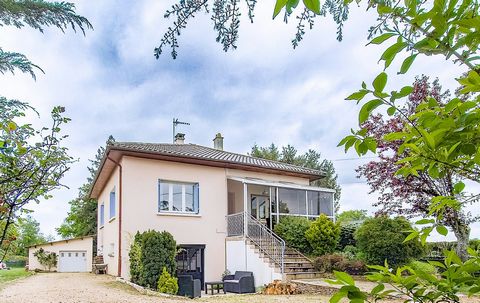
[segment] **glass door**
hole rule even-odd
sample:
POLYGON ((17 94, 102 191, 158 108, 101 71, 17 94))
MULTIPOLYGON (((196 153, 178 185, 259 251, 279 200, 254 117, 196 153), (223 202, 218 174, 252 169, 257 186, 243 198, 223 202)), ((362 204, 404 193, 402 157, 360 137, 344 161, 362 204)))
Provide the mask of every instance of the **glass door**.
POLYGON ((195 279, 199 279, 201 283, 201 289, 204 290, 204 253, 205 245, 180 245, 179 248, 180 248, 179 252, 176 257, 177 269, 177 275, 191 275, 195 279))
POLYGON ((268 196, 258 195, 251 195, 251 208, 250 206, 252 216, 261 222, 265 224, 268 224, 269 216, 269 198, 268 196))

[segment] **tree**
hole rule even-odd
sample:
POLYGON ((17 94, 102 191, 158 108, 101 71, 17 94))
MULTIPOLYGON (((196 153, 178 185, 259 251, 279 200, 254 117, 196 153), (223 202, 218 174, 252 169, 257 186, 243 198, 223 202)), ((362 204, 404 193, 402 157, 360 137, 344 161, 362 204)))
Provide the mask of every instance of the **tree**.
POLYGON ((368 218, 367 211, 365 210, 349 210, 341 213, 336 216, 336 222, 340 225, 348 225, 354 223, 360 223, 367 219, 368 218))
MULTIPOLYGON (((97 200, 89 198, 89 193, 94 181, 95 176, 100 165, 105 152, 105 147, 101 146, 98 150, 93 160, 89 160, 91 164, 88 168, 90 174, 87 178, 87 182, 80 187, 77 198, 70 201, 70 209, 61 226, 56 229, 57 233, 63 238, 71 238, 92 235, 97 232, 97 200)), ((107 146, 116 140, 110 135, 106 142, 107 146)))
MULTIPOLYGON (((29 26, 43 33, 45 28, 53 26, 58 28, 63 32, 70 27, 75 31, 78 27, 85 35, 85 30, 94 28, 86 18, 75 13, 75 5, 67 2, 49 2, 41 0, 0 0, 0 26, 14 26, 18 28, 29 26)), ((20 53, 4 51, 0 46, 0 73, 4 73, 9 72, 13 73, 18 70, 24 73, 28 73, 35 79, 35 69, 44 72, 39 66, 34 64, 24 55, 20 53)))
MULTIPOLYGON (((11 231, 15 222, 20 215, 25 212, 24 206, 32 201, 39 202, 41 198, 49 198, 49 192, 61 186, 60 180, 73 160, 68 156, 66 148, 61 144, 65 136, 61 134, 61 126, 70 120, 62 116, 65 108, 58 106, 52 109, 52 128, 43 127, 39 130, 34 129, 30 124, 19 124, 27 112, 36 112, 33 108, 26 103, 15 100, 9 100, 0 96, 0 250, 4 251, 1 262, 16 238, 11 231)), ((54 26, 63 31, 69 27, 73 29, 80 28, 83 33, 86 28, 93 28, 85 17, 75 14, 75 5, 65 2, 52 2, 24 0, 20 1, 10 0, 1 0, 0 5, 0 26, 14 26, 18 28, 29 26, 42 32, 45 27, 54 26)), ((29 74, 35 79, 35 68, 44 72, 20 53, 5 51, 0 47, 0 73, 20 71, 29 74)))
POLYGON ((341 192, 341 188, 337 183, 338 176, 336 173, 332 162, 321 158, 321 154, 311 149, 302 155, 297 155, 298 151, 293 146, 289 145, 282 147, 282 151, 280 152, 277 146, 273 143, 267 147, 260 147, 255 144, 251 150, 250 155, 254 157, 277 161, 300 166, 322 171, 325 173, 325 177, 319 180, 312 182, 311 185, 333 189, 336 191, 334 195, 334 204, 335 212, 338 212, 339 208, 339 203, 341 192))
POLYGON ((305 232, 305 236, 311 247, 313 249, 313 253, 317 256, 328 254, 334 252, 338 244, 340 237, 340 229, 339 225, 334 223, 333 221, 323 214, 310 224, 309 229, 305 232))
MULTIPOLYGON (((360 177, 364 177, 371 188, 371 192, 376 192, 380 194, 378 200, 374 205, 380 208, 377 214, 393 214, 411 217, 419 216, 423 217, 429 215, 432 198, 442 196, 450 196, 454 190, 454 185, 464 179, 451 171, 438 178, 431 177, 427 171, 419 171, 417 175, 402 176, 395 173, 401 168, 399 161, 409 156, 408 150, 399 153, 403 140, 388 141, 383 137, 393 132, 401 131, 407 122, 405 117, 397 112, 386 120, 381 114, 371 115, 363 125, 367 130, 367 134, 377 139, 377 152, 379 160, 370 162, 357 168, 360 177)), ((465 259, 468 255, 467 250, 469 238, 469 224, 475 220, 463 208, 457 209, 447 207, 440 223, 451 228, 457 239, 457 253, 465 259)), ((437 79, 431 85, 425 75, 415 80, 412 92, 402 110, 408 116, 413 116, 418 105, 430 96, 434 96, 437 101, 444 105, 442 100, 448 98, 449 92, 443 93, 437 79)), ((465 196, 462 200, 468 200, 469 204, 477 201, 465 196)))
POLYGON ((46 238, 40 231, 40 224, 33 218, 29 214, 28 216, 19 218, 17 222, 18 236, 16 240, 17 244, 17 248, 15 252, 15 255, 28 256, 28 247, 33 245, 40 244, 47 242, 46 238))

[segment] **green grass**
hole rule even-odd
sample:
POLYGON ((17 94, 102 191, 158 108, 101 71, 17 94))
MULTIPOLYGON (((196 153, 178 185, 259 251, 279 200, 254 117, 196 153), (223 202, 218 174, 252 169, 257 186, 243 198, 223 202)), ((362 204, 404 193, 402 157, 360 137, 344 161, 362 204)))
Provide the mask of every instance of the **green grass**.
POLYGON ((10 281, 29 276, 33 273, 26 271, 25 272, 25 268, 21 267, 17 268, 12 268, 9 270, 0 270, 0 286, 10 281))

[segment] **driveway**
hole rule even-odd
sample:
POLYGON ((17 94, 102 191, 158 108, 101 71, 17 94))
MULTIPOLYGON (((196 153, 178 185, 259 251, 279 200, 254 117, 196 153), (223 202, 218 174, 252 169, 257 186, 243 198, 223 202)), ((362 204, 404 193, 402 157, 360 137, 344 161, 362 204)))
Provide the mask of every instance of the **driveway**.
POLYGON ((33 276, 13 282, 0 290, 0 302, 5 303, 28 303, 35 302, 42 303, 46 302, 57 303, 90 302, 95 303, 106 302, 104 303, 125 302, 134 302, 145 303, 149 302, 184 303, 188 301, 181 299, 164 298, 142 295, 132 288, 122 283, 115 281, 115 278, 105 275, 98 275, 78 273, 50 273, 48 274, 37 274, 33 276))

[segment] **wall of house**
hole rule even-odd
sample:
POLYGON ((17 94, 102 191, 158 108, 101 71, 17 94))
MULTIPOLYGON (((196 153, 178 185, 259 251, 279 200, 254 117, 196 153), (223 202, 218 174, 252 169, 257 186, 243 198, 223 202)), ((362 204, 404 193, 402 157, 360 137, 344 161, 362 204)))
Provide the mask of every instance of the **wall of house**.
POLYGON ((253 272, 256 287, 259 287, 269 283, 276 279, 282 280, 282 275, 280 272, 276 272, 275 268, 270 265, 268 261, 264 260, 250 245, 246 245, 245 239, 228 239, 226 242, 227 269, 233 274, 237 271, 249 271, 253 272))
POLYGON ((227 202, 227 189, 225 169, 212 167, 130 157, 123 157, 123 209, 122 232, 122 277, 129 278, 129 271, 128 252, 135 233, 152 229, 160 231, 166 230, 172 234, 179 245, 200 244, 205 245, 205 281, 219 280, 225 268, 225 249, 227 202), (174 181, 199 183, 199 215, 171 214, 164 214, 158 213, 158 179, 174 181))
MULTIPOLYGON (((97 200, 97 210, 98 214, 97 218, 98 222, 97 243, 97 255, 103 255, 104 261, 108 266, 107 272, 111 275, 118 275, 118 221, 119 201, 119 169, 117 166, 113 172, 97 200), (116 214, 114 218, 110 218, 110 193, 114 188, 116 192, 115 206, 116 214), (104 222, 103 227, 100 223, 100 206, 104 203, 104 222)), ((123 166, 123 161, 120 162, 123 166)))
MULTIPOLYGON (((44 270, 44 267, 38 261, 38 260, 33 254, 41 248, 48 252, 53 252, 57 254, 58 258, 60 251, 86 251, 87 265, 87 271, 90 271, 92 267, 93 251, 93 237, 86 237, 82 239, 74 239, 66 241, 55 242, 47 243, 40 245, 33 246, 29 248, 28 263, 28 269, 33 270, 37 269, 44 270)), ((52 267, 51 271, 56 271, 58 267, 52 267)))

